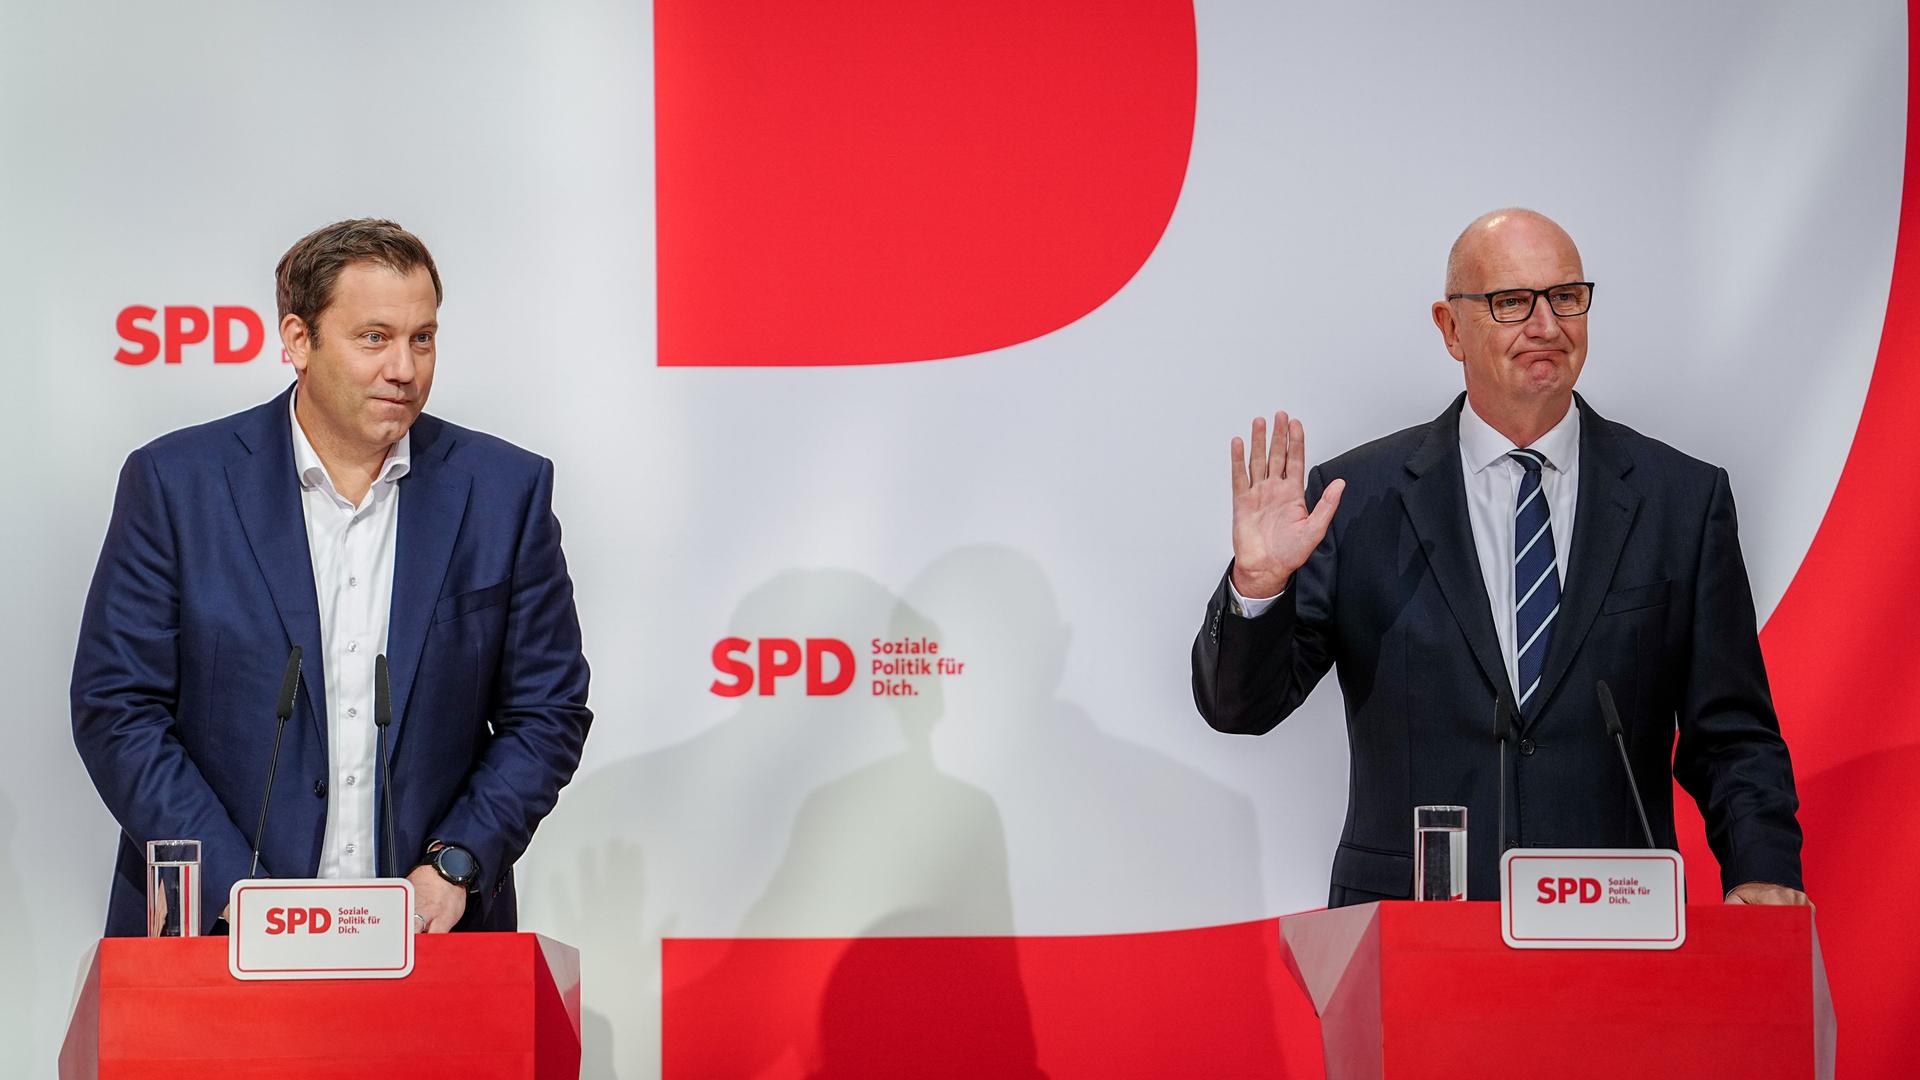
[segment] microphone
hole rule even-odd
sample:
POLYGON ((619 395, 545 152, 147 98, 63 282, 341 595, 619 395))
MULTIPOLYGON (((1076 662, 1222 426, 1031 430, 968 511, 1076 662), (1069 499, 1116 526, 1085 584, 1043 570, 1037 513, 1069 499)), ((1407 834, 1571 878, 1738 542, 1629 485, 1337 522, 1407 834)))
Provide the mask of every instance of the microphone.
POLYGON ((301 677, 302 647, 296 644, 291 648, 283 675, 283 681, 276 705, 276 734, 270 759, 269 772, 260 810, 253 846, 251 867, 249 877, 257 876, 264 831, 285 725, 293 711, 295 697, 301 677))
POLYGON ((394 841, 394 822, 391 787, 391 769, 388 757, 388 733, 392 718, 391 691, 388 660, 382 652, 375 657, 374 720, 378 733, 377 748, 379 770, 378 781, 382 802, 381 813, 384 819, 381 848, 382 858, 388 877, 397 876, 393 872, 396 855, 394 841))
POLYGON ((1496 692, 1495 735, 1499 745, 1499 788, 1498 845, 1495 856, 1496 860, 1502 857, 1507 849, 1506 831, 1507 823, 1507 795, 1508 787, 1506 762, 1506 751, 1514 729, 1514 707, 1510 696, 1504 688, 1496 692))
POLYGON ((1608 684, 1602 679, 1596 682, 1596 693, 1608 732, 1614 741, 1627 777, 1634 804, 1647 846, 1651 849, 1658 847, 1653 838, 1643 804, 1624 745, 1623 728, 1608 684))

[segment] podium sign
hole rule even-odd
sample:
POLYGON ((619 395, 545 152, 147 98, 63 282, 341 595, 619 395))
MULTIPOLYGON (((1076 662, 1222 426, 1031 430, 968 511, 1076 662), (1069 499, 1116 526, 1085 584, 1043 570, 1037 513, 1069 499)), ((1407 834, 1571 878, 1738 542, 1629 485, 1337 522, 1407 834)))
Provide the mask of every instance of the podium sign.
POLYGON ((1572 849, 1512 849, 1501 857, 1501 934, 1507 946, 1518 949, 1677 949, 1685 942, 1684 872, 1681 856, 1672 850, 1572 849))
POLYGON ((229 895, 228 967, 234 979, 249 980, 403 978, 414 966, 413 885, 405 878, 364 880, 316 879, 243 880, 235 883, 229 895))

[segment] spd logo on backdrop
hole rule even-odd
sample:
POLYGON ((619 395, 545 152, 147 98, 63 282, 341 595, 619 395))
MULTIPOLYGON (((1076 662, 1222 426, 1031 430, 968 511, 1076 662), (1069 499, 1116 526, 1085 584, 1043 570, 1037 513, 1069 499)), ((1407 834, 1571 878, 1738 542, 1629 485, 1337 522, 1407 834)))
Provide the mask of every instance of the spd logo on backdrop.
POLYGON ((710 657, 718 676, 709 687, 711 693, 724 697, 740 697, 752 692, 771 697, 783 692, 813 696, 836 696, 849 692, 863 676, 867 694, 876 697, 920 697, 927 681, 950 678, 964 674, 966 662, 944 652, 938 640, 925 635, 899 638, 874 637, 865 642, 864 656, 857 656, 853 647, 840 638, 726 637, 715 643, 710 657))
POLYGON ((121 345, 113 359, 126 366, 144 366, 157 359, 171 365, 207 360, 216 365, 248 363, 261 354, 268 340, 265 320, 252 308, 236 305, 217 305, 209 308, 191 305, 167 305, 161 308, 132 304, 120 310, 115 323, 121 345))

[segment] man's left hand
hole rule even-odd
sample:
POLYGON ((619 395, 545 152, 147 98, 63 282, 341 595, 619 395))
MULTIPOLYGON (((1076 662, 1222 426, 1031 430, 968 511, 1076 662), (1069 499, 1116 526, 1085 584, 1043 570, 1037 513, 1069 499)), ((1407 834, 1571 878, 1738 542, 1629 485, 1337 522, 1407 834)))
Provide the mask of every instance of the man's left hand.
POLYGON ((407 876, 415 888, 415 914, 426 919, 423 927, 417 918, 414 925, 424 932, 449 932, 463 916, 467 901, 466 890, 446 880, 431 864, 418 866, 407 876))
POLYGON ((1810 900, 1804 892, 1779 885, 1760 882, 1750 882, 1741 885, 1729 892, 1725 899, 1728 904, 1781 905, 1810 905, 1810 900))

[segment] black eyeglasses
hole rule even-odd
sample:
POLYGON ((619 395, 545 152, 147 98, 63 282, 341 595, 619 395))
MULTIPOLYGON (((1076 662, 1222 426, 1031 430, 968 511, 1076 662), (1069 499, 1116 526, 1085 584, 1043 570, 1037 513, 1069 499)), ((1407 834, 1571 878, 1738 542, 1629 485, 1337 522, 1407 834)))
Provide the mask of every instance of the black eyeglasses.
POLYGON ((1539 297, 1547 297, 1550 308, 1556 316, 1569 317, 1584 315, 1590 309, 1594 282, 1569 282, 1542 289, 1520 288, 1473 294, 1449 294, 1446 299, 1486 300, 1491 318, 1496 322, 1507 323, 1523 322, 1530 318, 1539 297))

